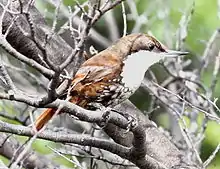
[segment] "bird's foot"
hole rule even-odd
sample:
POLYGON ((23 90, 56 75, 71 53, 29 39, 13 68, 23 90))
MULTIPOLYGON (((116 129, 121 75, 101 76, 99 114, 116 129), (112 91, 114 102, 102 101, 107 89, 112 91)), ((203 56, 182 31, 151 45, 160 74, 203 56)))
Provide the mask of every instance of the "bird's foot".
POLYGON ((125 118, 126 118, 127 122, 127 126, 126 129, 125 134, 132 130, 132 127, 133 129, 136 125, 137 127, 137 119, 133 116, 125 112, 118 111, 118 110, 113 109, 110 111, 113 111, 121 115, 125 118))
POLYGON ((96 109, 101 110, 99 111, 103 112, 102 116, 102 120, 99 124, 99 125, 101 128, 101 129, 105 128, 108 123, 108 122, 110 118, 110 113, 112 109, 113 108, 103 106, 101 103, 89 103, 89 106, 91 106, 96 109))

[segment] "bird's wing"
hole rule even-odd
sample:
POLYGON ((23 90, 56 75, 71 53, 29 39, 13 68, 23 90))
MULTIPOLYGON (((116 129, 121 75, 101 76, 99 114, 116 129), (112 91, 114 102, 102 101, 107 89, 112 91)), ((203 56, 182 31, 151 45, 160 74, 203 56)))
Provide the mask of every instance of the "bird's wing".
POLYGON ((114 90, 111 91, 111 93, 108 93, 107 90, 109 86, 116 85, 116 81, 119 76, 120 78, 120 75, 123 63, 116 57, 109 54, 108 57, 104 56, 103 56, 101 52, 99 55, 94 56, 95 58, 90 59, 85 62, 80 68, 77 72, 74 79, 72 83, 71 89, 69 93, 71 97, 70 101, 83 107, 85 107, 86 106, 88 102, 98 102, 103 103, 107 105, 108 102, 110 98, 114 92, 114 90), (105 95, 107 96, 103 96, 103 92, 105 90, 106 94, 105 95))

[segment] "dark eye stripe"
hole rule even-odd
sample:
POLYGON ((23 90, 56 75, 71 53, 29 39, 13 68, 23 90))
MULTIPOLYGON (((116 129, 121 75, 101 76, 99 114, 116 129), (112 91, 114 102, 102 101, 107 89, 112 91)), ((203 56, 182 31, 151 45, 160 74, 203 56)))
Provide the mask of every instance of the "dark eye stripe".
POLYGON ((154 40, 156 46, 161 52, 165 52, 165 50, 160 43, 156 40, 154 40))

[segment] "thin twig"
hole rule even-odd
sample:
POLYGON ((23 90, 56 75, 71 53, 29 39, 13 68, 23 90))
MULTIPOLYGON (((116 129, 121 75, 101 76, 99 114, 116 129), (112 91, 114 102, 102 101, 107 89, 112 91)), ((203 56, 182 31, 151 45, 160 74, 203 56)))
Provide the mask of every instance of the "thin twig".
POLYGON ((207 160, 203 163, 203 167, 205 168, 209 167, 208 166, 216 156, 217 152, 218 153, 220 149, 220 143, 219 143, 215 150, 214 150, 207 160))
POLYGON ((84 168, 80 165, 79 161, 75 161, 68 158, 61 153, 55 149, 51 147, 48 145, 45 146, 47 147, 54 152, 68 161, 72 163, 78 167, 82 169, 86 169, 84 168))
POLYGON ((12 80, 11 79, 11 78, 8 73, 6 69, 5 68, 5 67, 2 62, 1 60, 0 63, 1 61, 0 66, 0 73, 2 77, 5 81, 7 85, 8 89, 8 90, 12 90, 14 93, 17 89, 12 80))
POLYGON ((6 51, 19 60, 25 63, 34 68, 40 72, 45 76, 51 78, 53 76, 54 72, 51 70, 46 68, 35 61, 31 59, 27 58, 27 57, 20 53, 8 43, 6 39, 2 37, 0 37, 0 46, 2 46, 6 51))
POLYGON ((30 150, 32 143, 36 140, 37 136, 37 132, 29 141, 23 150, 18 156, 16 159, 16 161, 12 163, 11 167, 9 168, 14 169, 16 169, 16 166, 20 163, 21 163, 22 160, 25 155, 25 153, 26 155, 29 150, 30 150))
POLYGON ((198 74, 201 76, 206 68, 207 68, 208 64, 209 64, 210 52, 211 51, 214 44, 219 35, 220 31, 219 29, 217 30, 213 33, 206 46, 206 48, 203 54, 203 56, 201 60, 201 65, 198 71, 198 74))
POLYGON ((127 21, 126 17, 125 6, 124 2, 121 3, 122 9, 123 23, 124 24, 123 35, 124 36, 126 36, 127 32, 127 21))
POLYGON ((210 85, 210 91, 208 92, 209 96, 207 97, 211 97, 213 92, 214 92, 215 87, 217 83, 217 77, 219 73, 220 69, 220 50, 218 54, 216 57, 215 64, 212 76, 212 79, 210 85))

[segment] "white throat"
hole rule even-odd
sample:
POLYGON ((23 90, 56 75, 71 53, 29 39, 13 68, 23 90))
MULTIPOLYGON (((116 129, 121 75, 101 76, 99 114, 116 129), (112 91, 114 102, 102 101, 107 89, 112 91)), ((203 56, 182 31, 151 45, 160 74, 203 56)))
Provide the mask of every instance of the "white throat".
POLYGON ((164 58, 164 55, 160 53, 151 52, 143 50, 140 51, 135 53, 134 53, 128 56, 124 63, 123 69, 121 74, 123 78, 122 77, 122 82, 126 84, 124 85, 129 88, 133 91, 137 90, 141 84, 142 81, 144 77, 145 73, 149 67, 156 63, 160 60, 164 58))

